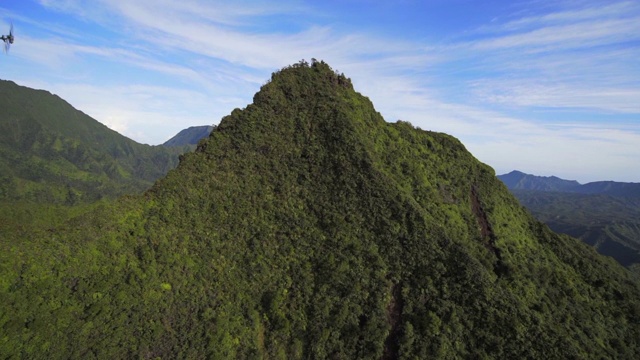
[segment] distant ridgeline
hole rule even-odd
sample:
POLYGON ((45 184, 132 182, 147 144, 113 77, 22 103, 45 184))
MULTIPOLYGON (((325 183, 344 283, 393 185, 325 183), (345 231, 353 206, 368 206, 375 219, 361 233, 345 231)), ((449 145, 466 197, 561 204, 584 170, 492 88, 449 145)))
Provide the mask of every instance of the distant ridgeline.
POLYGON ((211 132, 214 128, 214 126, 195 126, 182 130, 176 135, 164 143, 163 142, 163 146, 171 147, 182 146, 186 146, 195 148, 195 147, 201 139, 208 137, 211 132))
POLYGON ((574 180, 565 180, 554 176, 548 177, 526 174, 519 171, 514 171, 497 177, 510 189, 517 190, 533 190, 551 192, 567 192, 585 194, 591 194, 608 195, 636 200, 640 200, 640 183, 629 183, 609 181, 604 181, 592 182, 585 184, 581 184, 574 180))
POLYGON ((0 243, 0 353, 7 358, 170 358, 389 359, 406 358, 535 359, 640 358, 640 289, 624 268, 573 238, 555 233, 532 217, 496 177, 492 169, 476 160, 457 139, 445 134, 416 129, 407 122, 386 123, 367 98, 354 91, 350 80, 323 62, 299 63, 273 74, 246 108, 233 110, 192 153, 184 155, 179 165, 144 194, 104 205, 55 229, 16 233, 0 243))
POLYGON ((19 86, 9 81, 0 81, 0 198, 0 202, 13 201, 27 201, 52 204, 68 204, 89 203, 105 197, 113 198, 125 194, 139 193, 150 187, 152 183, 177 165, 179 155, 183 149, 143 145, 121 135, 74 108, 62 99, 48 92, 19 86))
POLYGON ((610 256, 640 275, 640 183, 627 183, 608 181, 593 182, 585 184, 553 177, 544 177, 527 174, 517 171, 498 176, 522 203, 540 220, 546 223, 552 230, 576 237, 593 246, 602 254, 610 256))

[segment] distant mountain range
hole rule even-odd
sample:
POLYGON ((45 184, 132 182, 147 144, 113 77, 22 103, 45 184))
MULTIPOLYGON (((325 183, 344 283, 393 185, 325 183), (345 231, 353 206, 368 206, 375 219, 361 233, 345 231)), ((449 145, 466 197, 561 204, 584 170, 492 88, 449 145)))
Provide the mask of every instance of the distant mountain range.
POLYGON ((630 183, 610 181, 600 181, 581 184, 574 180, 567 180, 559 178, 555 176, 546 177, 533 175, 514 170, 507 174, 497 176, 509 189, 522 190, 548 191, 567 192, 587 194, 602 194, 621 197, 640 197, 640 183, 630 183))
POLYGON ((195 147, 201 139, 206 138, 211 132, 215 127, 206 125, 204 126, 195 126, 184 129, 177 134, 173 137, 161 145, 169 147, 186 146, 190 146, 195 147))
POLYGON ((601 181, 581 184, 576 181, 566 180, 553 176, 549 177, 537 176, 516 171, 498 176, 519 200, 526 207, 541 221, 545 222, 552 230, 573 236, 596 248, 601 254, 611 256, 623 265, 628 267, 640 274, 640 183, 629 183, 609 181, 601 181))
POLYGON ((531 175, 518 171, 513 171, 507 174, 497 176, 510 189, 520 189, 546 191, 571 191, 580 187, 582 185, 574 180, 565 180, 554 176, 548 177, 531 175))

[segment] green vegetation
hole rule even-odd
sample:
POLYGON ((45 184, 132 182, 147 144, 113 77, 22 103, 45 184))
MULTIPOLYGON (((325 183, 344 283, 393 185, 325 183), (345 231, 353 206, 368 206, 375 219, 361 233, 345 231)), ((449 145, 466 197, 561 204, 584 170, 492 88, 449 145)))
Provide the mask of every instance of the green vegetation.
POLYGON ((102 198, 114 198, 121 195, 139 193, 150 187, 152 183, 177 165, 179 155, 184 149, 139 144, 119 134, 72 107, 63 100, 47 92, 19 86, 9 81, 0 81, 0 107, 2 111, 0 118, 0 199, 3 203, 28 202, 39 204, 71 205, 92 203, 102 198))
POLYGON ((179 165, 144 194, 101 204, 54 228, 8 232, 0 245, 0 355, 7 358, 236 358, 317 359, 530 358, 543 359, 636 358, 640 356, 640 290, 624 268, 573 238, 556 234, 532 218, 486 165, 480 164, 453 136, 416 129, 406 122, 386 123, 368 99, 353 90, 350 80, 322 62, 300 63, 274 74, 245 109, 235 109, 194 152, 183 156, 179 165))

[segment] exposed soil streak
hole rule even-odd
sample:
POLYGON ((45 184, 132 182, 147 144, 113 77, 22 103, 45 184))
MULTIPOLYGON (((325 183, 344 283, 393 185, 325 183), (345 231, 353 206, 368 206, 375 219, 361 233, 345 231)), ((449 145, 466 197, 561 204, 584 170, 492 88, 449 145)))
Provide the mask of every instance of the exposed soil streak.
POLYGON ((390 331, 385 341, 383 354, 381 360, 393 360, 399 358, 399 341, 401 333, 401 319, 403 307, 403 301, 401 291, 401 286, 399 283, 392 286, 391 291, 392 296, 387 308, 387 319, 390 326, 390 331))
POLYGON ((481 204, 476 186, 472 185, 470 194, 472 210, 480 227, 483 243, 486 248, 495 255, 497 260, 494 266, 494 271, 499 277, 507 272, 507 269, 503 262, 500 249, 495 246, 496 237, 489 222, 485 211, 481 204))

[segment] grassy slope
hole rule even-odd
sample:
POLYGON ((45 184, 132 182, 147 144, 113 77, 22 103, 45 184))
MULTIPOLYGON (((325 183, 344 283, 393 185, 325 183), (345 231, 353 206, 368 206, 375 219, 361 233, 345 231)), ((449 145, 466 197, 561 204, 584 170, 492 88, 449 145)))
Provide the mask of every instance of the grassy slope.
POLYGON ((31 233, 13 233, 0 249, 1 354, 39 358, 207 357, 214 358, 494 358, 633 358, 639 356, 640 292, 623 268, 573 239, 554 234, 530 216, 495 177, 493 171, 473 158, 454 137, 415 129, 406 123, 386 124, 367 99, 353 91, 349 81, 321 63, 297 65, 274 75, 245 110, 234 110, 205 141, 143 197, 126 198, 79 217, 57 229, 31 233))

